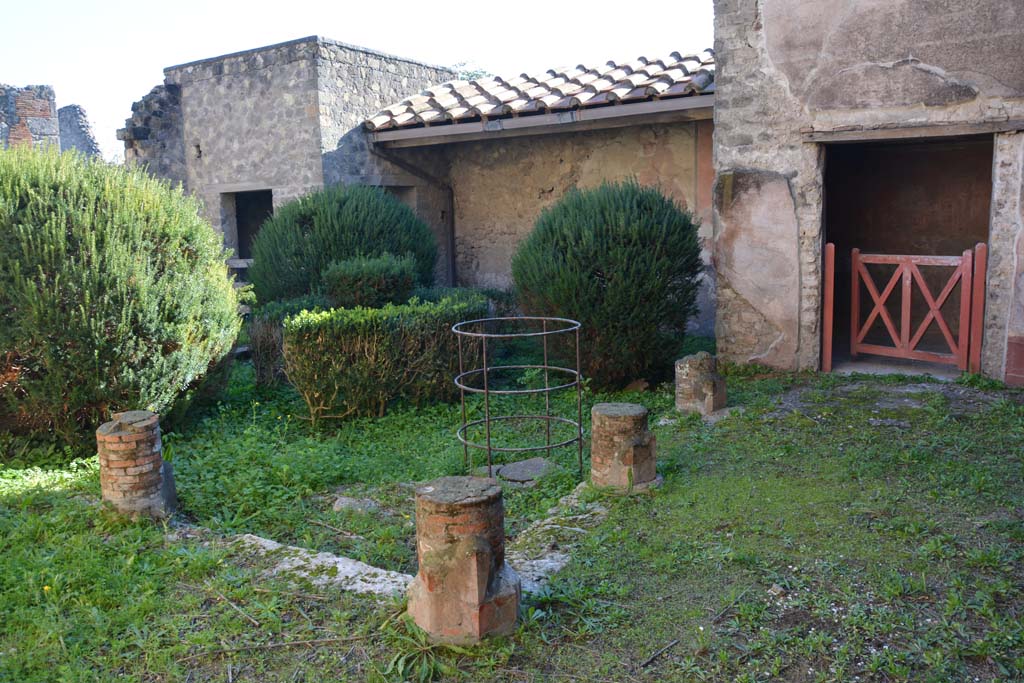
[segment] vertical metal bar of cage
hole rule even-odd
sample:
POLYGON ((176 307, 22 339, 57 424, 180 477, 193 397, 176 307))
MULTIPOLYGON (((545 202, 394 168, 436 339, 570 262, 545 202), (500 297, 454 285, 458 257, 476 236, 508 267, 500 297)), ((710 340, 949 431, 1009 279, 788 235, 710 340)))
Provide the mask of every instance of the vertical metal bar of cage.
POLYGON ((545 390, 544 394, 545 400, 546 443, 547 447, 546 453, 549 458, 551 457, 551 422, 549 378, 549 361, 548 350, 547 327, 547 320, 543 320, 542 325, 543 355, 545 390))
MULTIPOLYGON (((462 386, 466 380, 463 379, 459 381, 460 387, 460 398, 462 417, 462 431, 466 430, 467 420, 467 415, 465 391, 462 386)), ((457 339, 458 351, 459 373, 460 377, 464 372, 463 349, 463 343, 461 334, 456 333, 457 339)), ((471 466, 469 448, 465 441, 468 437, 468 433, 463 440, 464 454, 464 467, 467 474, 470 474, 471 466)))
POLYGON ((483 348, 482 352, 485 416, 486 446, 488 462, 488 477, 493 477, 492 464, 491 429, 489 381, 488 378, 489 373, 488 362, 488 349, 487 338, 485 335, 482 339, 483 348))
POLYGON ((583 478, 583 438, 582 415, 582 385, 581 366, 580 347, 579 326, 575 331, 576 359, 577 408, 578 444, 578 464, 580 477, 583 478))

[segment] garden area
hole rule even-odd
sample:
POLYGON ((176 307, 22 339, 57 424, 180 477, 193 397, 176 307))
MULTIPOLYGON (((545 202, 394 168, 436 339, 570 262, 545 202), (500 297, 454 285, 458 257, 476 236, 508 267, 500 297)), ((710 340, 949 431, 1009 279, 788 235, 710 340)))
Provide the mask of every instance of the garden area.
MULTIPOLYGON (((373 188, 330 188, 279 209, 256 237, 251 289, 232 286, 221 245, 190 199, 142 174, 51 154, 0 152, 0 680, 1 681, 924 681, 1024 679, 1024 392, 970 374, 953 383, 903 376, 843 376, 720 363, 729 407, 711 418, 676 410, 671 361, 699 351, 715 352, 715 340, 685 335, 701 264, 693 218, 655 190, 627 183, 574 193, 543 215, 512 261, 516 293, 436 287, 433 235, 402 203, 373 188), (349 558, 396 575, 417 574, 415 488, 438 477, 468 474, 456 428, 485 416, 480 396, 468 398, 465 415, 452 377, 479 361, 477 348, 458 349, 450 327, 459 321, 520 312, 576 318, 582 322, 582 432, 587 443, 592 405, 604 402, 638 403, 648 409, 663 485, 627 496, 583 485, 575 445, 544 453, 551 466, 530 486, 503 485, 505 536, 510 558, 537 550, 565 557, 564 566, 523 592, 515 630, 477 645, 437 644, 407 616, 405 595, 348 591, 333 569, 336 558, 349 558), (178 511, 160 519, 122 515, 103 502, 95 429, 120 410, 152 410, 162 415, 162 459, 173 466, 178 511), (290 567, 253 547, 253 537, 302 550, 290 567), (241 333, 250 353, 237 359, 232 350, 241 333), (543 548, 528 547, 547 526, 543 548)), ((572 391, 525 398, 496 397, 491 409, 575 415, 577 395, 572 391)), ((531 366, 544 362, 538 343, 507 344, 491 362, 531 366)), ((536 444, 541 430, 512 424, 492 434, 504 445, 536 444)), ((542 378, 529 370, 497 386, 537 387, 542 378)), ((554 348, 554 358, 569 364, 572 351, 554 348)))

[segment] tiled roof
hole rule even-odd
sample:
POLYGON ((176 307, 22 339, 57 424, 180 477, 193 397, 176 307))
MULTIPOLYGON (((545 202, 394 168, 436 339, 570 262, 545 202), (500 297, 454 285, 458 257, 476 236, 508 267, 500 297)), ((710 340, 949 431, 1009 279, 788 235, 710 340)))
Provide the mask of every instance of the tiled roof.
POLYGON ((650 59, 642 56, 630 62, 620 63, 610 61, 594 69, 584 65, 562 70, 552 69, 534 76, 525 74, 509 79, 494 76, 471 81, 455 80, 433 87, 385 109, 363 123, 369 130, 378 131, 547 113, 602 106, 710 94, 714 93, 714 51, 706 50, 702 56, 673 53, 666 58, 650 59))

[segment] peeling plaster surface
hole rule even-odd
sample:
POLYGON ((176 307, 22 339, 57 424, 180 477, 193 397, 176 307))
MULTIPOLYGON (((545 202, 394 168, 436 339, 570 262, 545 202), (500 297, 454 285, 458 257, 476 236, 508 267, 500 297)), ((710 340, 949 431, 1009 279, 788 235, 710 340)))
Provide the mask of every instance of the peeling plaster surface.
POLYGON ((384 595, 402 594, 414 577, 409 575, 382 569, 349 558, 292 546, 287 546, 268 539, 250 534, 237 536, 237 542, 275 561, 274 566, 266 572, 271 575, 290 575, 307 579, 317 586, 334 586, 346 591, 384 595))
POLYGON ((549 511, 549 517, 534 523, 509 542, 506 547, 506 561, 520 575, 523 593, 536 593, 546 585, 553 575, 569 564, 571 551, 588 531, 602 522, 607 517, 608 509, 597 503, 584 503, 580 501, 580 493, 587 487, 582 482, 572 493, 560 499, 558 505, 549 511))
MULTIPOLYGON (((710 163, 712 126, 708 121, 630 126, 608 130, 546 135, 452 145, 447 150, 456 203, 456 250, 459 285, 502 287, 511 286, 511 261, 520 241, 530 233, 539 215, 573 188, 594 188, 605 182, 635 178, 642 184, 656 186, 703 221, 699 233, 704 248, 704 262, 710 266, 710 239, 712 232, 710 193, 713 177, 710 163)), ((712 334, 714 321, 714 275, 712 269, 700 288, 698 314, 688 328, 696 334, 712 334)))
MULTIPOLYGON (((717 329, 719 354, 727 360, 763 362, 785 368, 819 367, 823 229, 824 146, 804 141, 802 131, 886 128, 1024 120, 1024 4, 999 0, 944 0, 933 4, 904 0, 715 0, 716 70, 715 142, 716 198, 714 208, 715 244, 719 297, 717 329), (741 280, 756 275, 735 272, 745 246, 764 225, 751 219, 759 213, 751 207, 747 222, 725 215, 723 181, 730 175, 747 172, 772 172, 787 178, 793 200, 792 211, 780 212, 776 220, 787 227, 795 216, 796 228, 785 238, 780 227, 765 237, 787 241, 774 249, 796 251, 789 265, 797 273, 798 285, 774 288, 770 295, 750 291, 741 280), (781 339, 795 342, 794 352, 777 353, 781 339), (752 327, 744 319, 760 315, 764 318, 752 327), (733 274, 723 272, 723 264, 732 264, 733 274)), ((994 193, 990 246, 998 273, 989 279, 989 300, 999 302, 986 317, 985 372, 1001 377, 994 369, 1006 357, 1006 334, 992 336, 990 329, 1008 329, 1012 301, 1024 295, 1006 263, 1015 260, 1009 225, 1019 225, 1019 200, 999 202, 994 193)), ((1000 190, 997 177, 993 189, 1006 197, 1019 197, 1021 179, 1018 173, 1000 190)), ((1007 150, 996 146, 996 173, 1007 150)), ((751 198, 750 202, 777 202, 771 197, 751 198)))

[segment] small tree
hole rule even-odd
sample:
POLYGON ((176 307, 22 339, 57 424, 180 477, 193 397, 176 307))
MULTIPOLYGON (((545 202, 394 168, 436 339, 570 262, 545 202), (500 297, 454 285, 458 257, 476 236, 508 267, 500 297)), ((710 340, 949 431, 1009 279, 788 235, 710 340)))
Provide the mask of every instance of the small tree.
POLYGON ((225 255, 219 235, 200 217, 198 203, 143 172, 89 160, 77 155, 18 148, 0 152, 0 428, 50 431, 70 444, 117 410, 148 408, 165 413, 185 391, 195 388, 211 368, 230 351, 240 326, 237 298, 225 264, 225 255))
POLYGON ((259 303, 290 299, 322 291, 322 274, 330 264, 362 256, 373 257, 389 253, 397 257, 411 256, 415 260, 417 284, 423 286, 432 285, 437 251, 436 240, 428 227, 406 205, 381 188, 352 185, 329 187, 284 205, 261 227, 253 243, 253 264, 248 270, 259 303))
POLYGON ((696 223, 692 215, 656 189, 631 181, 605 184, 593 190, 573 190, 539 216, 533 231, 520 245, 512 261, 512 273, 521 305, 530 313, 574 318, 580 321, 584 373, 599 387, 617 387, 639 378, 660 376, 668 369, 682 343, 688 319, 695 313, 698 278, 702 270, 696 223))

